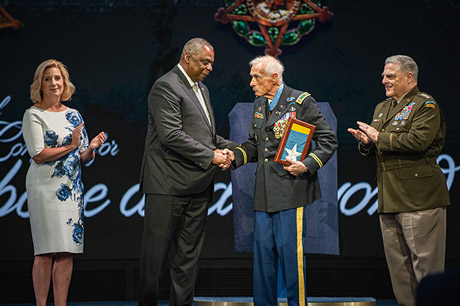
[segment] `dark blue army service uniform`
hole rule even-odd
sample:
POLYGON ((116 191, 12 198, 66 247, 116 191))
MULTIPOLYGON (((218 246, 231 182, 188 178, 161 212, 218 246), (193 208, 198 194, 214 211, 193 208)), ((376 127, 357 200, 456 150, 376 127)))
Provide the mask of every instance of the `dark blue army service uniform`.
POLYGON ((319 110, 316 101, 309 93, 296 90, 285 85, 273 110, 269 111, 268 100, 264 97, 257 97, 254 103, 254 110, 250 125, 248 141, 233 150, 236 157, 232 167, 236 168, 250 162, 257 162, 254 201, 255 218, 254 247, 254 305, 277 305, 277 273, 279 260, 286 285, 289 305, 306 305, 304 253, 303 249, 306 235, 304 208, 321 197, 319 182, 316 171, 324 165, 333 154, 337 146, 337 138, 319 110), (297 177, 284 170, 282 165, 273 161, 285 127, 289 117, 293 117, 316 126, 313 138, 316 145, 313 150, 311 145, 307 156, 303 162, 307 168, 307 172, 297 177))

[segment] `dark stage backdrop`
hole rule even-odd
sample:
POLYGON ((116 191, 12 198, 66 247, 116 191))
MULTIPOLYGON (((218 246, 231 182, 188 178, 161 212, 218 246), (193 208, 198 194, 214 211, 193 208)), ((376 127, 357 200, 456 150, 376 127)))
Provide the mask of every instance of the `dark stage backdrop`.
MULTIPOLYGON (((102 130, 108 132, 108 140, 98 152, 95 161, 82 170, 86 193, 85 253, 76 259, 81 261, 138 260, 144 211, 142 195, 137 191, 147 120, 147 96, 153 81, 177 64, 183 44, 192 37, 204 37, 212 43, 216 53, 214 70, 205 82, 210 91, 219 133, 227 138, 229 134, 228 114, 237 102, 252 102, 254 97, 250 85, 248 62, 254 57, 263 54, 264 48, 251 46, 233 30, 231 25, 216 22, 213 17, 218 8, 226 5, 224 0, 145 1, 121 0, 0 0, 9 13, 24 24, 21 30, 0 29, 0 262, 4 268, 11 262, 32 262, 33 254, 24 182, 30 160, 20 131, 23 112, 30 106, 29 89, 35 69, 44 60, 55 57, 66 64, 78 91, 67 105, 82 112, 90 138, 102 130)), ((341 255, 326 257, 328 267, 338 267, 340 260, 351 260, 359 264, 368 258, 384 265, 382 244, 376 211, 377 203, 374 159, 364 159, 358 154, 355 141, 345 130, 359 120, 369 122, 376 104, 385 98, 381 78, 385 57, 396 54, 408 54, 416 60, 420 68, 419 88, 435 97, 446 114, 448 129, 446 144, 439 161, 446 175, 453 205, 448 210, 448 233, 447 254, 448 266, 460 263, 459 231, 459 181, 456 177, 460 162, 460 140, 459 105, 457 94, 460 63, 460 0, 437 0, 343 1, 322 1, 334 14, 333 19, 323 23, 317 22, 312 32, 295 45, 282 47, 281 59, 286 67, 284 79, 289 86, 310 92, 319 101, 329 102, 337 118, 339 143, 338 156, 338 206, 341 255)), ((206 260, 251 258, 251 254, 234 252, 231 185, 229 173, 220 173, 216 181, 215 203, 210 207, 207 239, 204 254, 206 260)))

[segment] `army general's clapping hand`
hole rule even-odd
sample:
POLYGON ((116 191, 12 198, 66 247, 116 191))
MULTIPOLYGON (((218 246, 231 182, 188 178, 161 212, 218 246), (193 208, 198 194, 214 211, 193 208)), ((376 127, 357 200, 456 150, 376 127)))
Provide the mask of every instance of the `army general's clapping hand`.
POLYGON ((355 129, 349 128, 348 131, 349 132, 353 135, 358 142, 363 145, 368 145, 371 141, 375 143, 376 142, 378 141, 379 132, 376 129, 369 125, 365 123, 358 121, 357 122, 359 129, 355 129))
POLYGON ((377 142, 379 138, 379 131, 378 131, 370 125, 360 121, 357 121, 359 129, 354 130, 356 129, 349 128, 348 130, 359 143, 363 145, 369 145, 371 141, 373 142, 377 142))
POLYGON ((362 132, 364 132, 371 141, 375 143, 378 142, 379 131, 376 130, 376 129, 369 125, 363 122, 357 121, 357 123, 362 132))

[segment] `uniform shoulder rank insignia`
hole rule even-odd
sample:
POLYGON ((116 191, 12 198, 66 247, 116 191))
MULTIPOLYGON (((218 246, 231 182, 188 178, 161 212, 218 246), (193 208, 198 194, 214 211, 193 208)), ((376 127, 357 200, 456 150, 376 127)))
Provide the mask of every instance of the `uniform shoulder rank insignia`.
POLYGON ((297 98, 296 103, 298 103, 300 105, 302 104, 305 99, 306 98, 311 95, 311 94, 307 92, 304 92, 297 98))
POLYGON ((429 107, 435 109, 436 107, 436 102, 433 100, 428 100, 424 102, 425 106, 425 107, 429 107))
POLYGON ((419 95, 422 97, 429 99, 433 99, 431 96, 425 93, 421 92, 419 95))

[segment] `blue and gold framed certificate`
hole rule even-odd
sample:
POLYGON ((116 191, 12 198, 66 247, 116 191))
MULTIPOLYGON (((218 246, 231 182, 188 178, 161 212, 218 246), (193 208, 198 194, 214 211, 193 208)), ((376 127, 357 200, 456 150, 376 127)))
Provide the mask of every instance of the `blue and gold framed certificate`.
POLYGON ((301 161, 305 159, 314 132, 316 127, 313 125, 294 118, 289 118, 287 125, 285 129, 279 145, 275 156, 274 161, 284 165, 290 165, 286 158, 297 161, 301 161))

